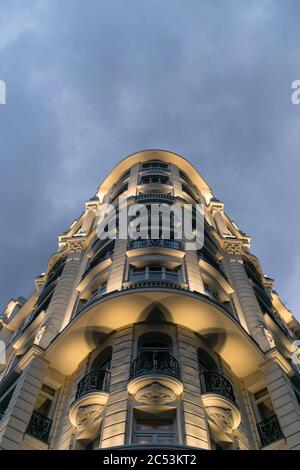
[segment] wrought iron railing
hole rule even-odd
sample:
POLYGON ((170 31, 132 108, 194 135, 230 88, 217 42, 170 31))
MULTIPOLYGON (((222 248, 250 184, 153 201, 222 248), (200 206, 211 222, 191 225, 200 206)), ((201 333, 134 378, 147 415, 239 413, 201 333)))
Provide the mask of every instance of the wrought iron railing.
POLYGON ((173 202, 174 200, 174 196, 170 194, 158 193, 141 193, 136 196, 137 201, 138 200, 151 200, 149 201, 158 200, 162 200, 170 202, 173 202))
POLYGON ((45 443, 48 443, 49 436, 52 424, 52 420, 45 416, 34 410, 27 428, 26 433, 27 434, 45 443))
POLYGON ((102 252, 93 259, 91 261, 88 265, 84 273, 84 277, 85 276, 96 266, 102 262, 112 257, 113 252, 110 250, 106 252, 102 254, 102 252))
POLYGON ((180 250, 182 250, 183 245, 181 241, 176 240, 160 239, 146 239, 144 240, 136 240, 130 241, 129 245, 129 249, 143 248, 152 247, 157 247, 170 248, 180 250))
POLYGON ((145 352, 138 356, 133 362, 131 367, 130 378, 132 379, 140 376, 153 374, 164 375, 170 376, 179 379, 179 365, 177 360, 173 356, 166 352, 158 351, 148 351, 150 352, 145 352))
POLYGON ((281 429, 276 415, 275 415, 257 424, 257 427, 261 442, 262 446, 263 447, 264 447, 270 444, 283 438, 284 437, 281 429))
POLYGON ((83 377, 79 382, 77 388, 75 399, 77 399, 89 393, 97 391, 101 391, 108 392, 109 388, 110 372, 106 370, 97 370, 91 372, 83 377))
POLYGON ((230 399, 233 402, 235 402, 235 398, 232 385, 225 377, 215 372, 203 371, 200 375, 201 393, 214 393, 230 399))

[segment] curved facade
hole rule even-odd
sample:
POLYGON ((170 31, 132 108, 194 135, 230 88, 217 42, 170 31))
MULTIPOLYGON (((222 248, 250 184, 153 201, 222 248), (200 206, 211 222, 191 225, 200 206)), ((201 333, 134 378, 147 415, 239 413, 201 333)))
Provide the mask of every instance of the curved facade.
POLYGON ((295 357, 295 342, 300 336, 299 324, 274 291, 273 280, 264 275, 259 261, 250 251, 250 240, 224 212, 224 204, 217 199, 196 169, 180 156, 166 151, 150 150, 134 154, 121 161, 100 186, 95 197, 86 202, 84 212, 59 239, 59 249, 49 260, 45 273, 35 280, 36 289, 28 299, 19 298, 9 301, 1 321, 0 339, 6 343, 6 358, 0 377, 0 449, 59 449, 63 450, 129 447, 133 448, 262 449, 300 449, 300 376, 295 357), (153 203, 185 205, 200 203, 205 206, 204 247, 196 251, 186 250, 185 240, 175 240, 172 230, 169 239, 126 240, 121 238, 100 240, 96 234, 100 216, 99 207, 105 202, 116 206, 120 195, 126 196, 129 205, 142 203, 150 210, 153 203))

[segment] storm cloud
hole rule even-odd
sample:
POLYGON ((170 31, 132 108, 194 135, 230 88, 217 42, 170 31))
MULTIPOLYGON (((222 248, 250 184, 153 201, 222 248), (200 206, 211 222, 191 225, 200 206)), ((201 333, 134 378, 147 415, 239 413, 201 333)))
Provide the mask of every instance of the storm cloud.
POLYGON ((1 193, 0 270, 0 311, 11 297, 31 294, 35 277, 45 270, 48 258, 57 248, 57 238, 83 210, 85 200, 93 196, 99 183, 120 159, 136 151, 148 148, 164 148, 183 155, 194 164, 212 188, 216 196, 225 202, 225 210, 252 239, 252 252, 260 258, 265 272, 276 280, 275 289, 300 319, 300 258, 299 233, 300 107, 291 103, 291 83, 300 77, 299 45, 300 41, 300 1, 256 0, 249 2, 225 0, 86 0, 2 0, 0 10, 0 79, 5 81, 7 89, 7 105, 0 105, 0 189, 1 193))

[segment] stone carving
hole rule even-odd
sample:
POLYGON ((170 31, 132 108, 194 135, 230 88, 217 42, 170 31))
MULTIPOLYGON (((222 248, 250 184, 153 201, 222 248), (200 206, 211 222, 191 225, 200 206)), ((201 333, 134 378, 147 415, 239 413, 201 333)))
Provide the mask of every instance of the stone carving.
POLYGON ((34 343, 38 346, 44 334, 49 327, 49 322, 47 322, 43 324, 38 331, 35 337, 34 343))
POLYGON ((268 344, 270 348, 274 348, 275 346, 275 344, 274 339, 272 335, 263 323, 260 323, 255 329, 253 332, 254 337, 257 333, 262 333, 267 341, 268 344))
POLYGON ((97 404, 95 405, 90 405, 79 407, 79 408, 76 415, 76 425, 79 433, 80 432, 85 431, 89 428, 94 426, 94 425, 99 423, 102 417, 102 412, 104 408, 105 407, 97 404))
POLYGON ((231 434, 233 430, 233 420, 231 410, 223 407, 212 406, 207 408, 207 413, 208 419, 213 426, 214 431, 218 431, 222 433, 231 434))
POLYGON ((167 403, 172 402, 176 399, 175 393, 170 389, 158 383, 154 382, 154 383, 144 387, 137 391, 135 395, 135 399, 140 402, 147 404, 163 404, 167 403))

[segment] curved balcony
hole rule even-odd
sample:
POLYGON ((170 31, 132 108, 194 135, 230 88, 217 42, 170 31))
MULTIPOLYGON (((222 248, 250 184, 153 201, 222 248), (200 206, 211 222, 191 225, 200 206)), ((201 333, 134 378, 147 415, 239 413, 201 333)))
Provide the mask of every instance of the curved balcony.
POLYGON ((201 396, 206 409, 207 415, 214 432, 230 432, 238 427, 241 420, 241 416, 239 408, 236 403, 232 385, 229 380, 220 374, 215 372, 205 371, 200 374, 201 396))
POLYGON ((151 202, 160 201, 172 203, 174 202, 174 196, 170 194, 158 193, 141 193, 137 195, 136 196, 136 200, 145 202, 149 201, 151 202))
POLYGON ((92 415, 93 419, 93 424, 100 419, 103 410, 107 402, 109 394, 109 390, 110 372, 106 370, 96 370, 98 371, 93 371, 84 376, 79 382, 77 386, 77 390, 74 401, 71 406, 69 412, 69 417, 72 425, 78 428, 91 424, 89 421, 92 415))
POLYGON ((179 364, 175 357, 166 352, 160 351, 149 351, 138 356, 132 363, 130 374, 130 381, 128 385, 128 390, 131 395, 135 396, 136 400, 149 404, 161 404, 175 400, 177 396, 181 395, 183 388, 180 378, 179 364))
POLYGON ((178 240, 158 239, 148 239, 142 240, 136 240, 130 241, 129 245, 128 246, 129 249, 150 248, 154 247, 159 248, 168 248, 178 250, 183 250, 183 244, 182 242, 178 240))

